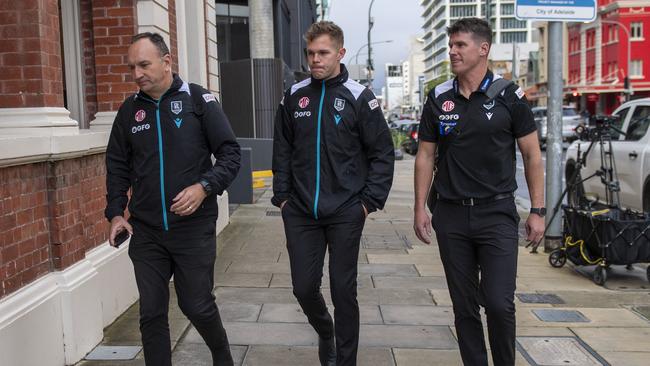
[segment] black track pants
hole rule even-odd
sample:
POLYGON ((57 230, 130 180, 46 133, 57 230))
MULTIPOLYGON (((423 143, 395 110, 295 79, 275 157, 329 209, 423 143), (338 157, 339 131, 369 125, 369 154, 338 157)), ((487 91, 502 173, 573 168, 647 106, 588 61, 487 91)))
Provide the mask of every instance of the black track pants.
POLYGON ((365 215, 361 203, 355 204, 345 209, 337 216, 318 220, 306 216, 287 203, 282 210, 291 268, 293 291, 308 320, 320 337, 328 339, 335 335, 337 352, 337 366, 347 366, 356 365, 356 361, 359 336, 359 308, 357 300, 357 267, 360 239, 365 221, 365 215), (329 249, 329 265, 330 287, 334 309, 334 324, 324 301, 320 288, 326 249, 329 249))
POLYGON ((172 274, 180 308, 204 339, 212 354, 214 365, 232 366, 233 362, 227 338, 212 291, 214 286, 214 266, 216 253, 215 224, 211 223, 165 231, 154 229, 132 219, 134 234, 129 247, 129 255, 134 265, 136 281, 140 296, 140 326, 146 365, 164 366, 171 365, 171 350, 168 320, 169 282, 172 274))
POLYGON ((432 223, 435 231, 453 305, 460 350, 464 365, 469 366, 488 366, 486 347, 478 305, 485 307, 492 357, 495 365, 504 366, 511 366, 515 364, 515 316, 514 295, 516 284, 516 275, 518 244, 518 225, 519 219, 513 199, 505 199, 481 205, 473 206, 463 206, 447 202, 438 201, 432 215, 432 223))

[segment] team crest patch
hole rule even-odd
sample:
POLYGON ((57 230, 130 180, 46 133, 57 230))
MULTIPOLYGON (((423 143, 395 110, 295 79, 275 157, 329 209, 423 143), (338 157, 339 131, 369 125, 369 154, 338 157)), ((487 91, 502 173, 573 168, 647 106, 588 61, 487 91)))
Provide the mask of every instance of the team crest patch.
POLYGON ((299 107, 304 109, 305 108, 308 106, 310 101, 308 97, 302 97, 299 101, 298 103, 299 107))
POLYGON ((171 110, 174 114, 178 115, 182 110, 182 101, 171 101, 171 110))
POLYGON ((203 94, 202 96, 206 103, 211 102, 215 102, 217 101, 215 96, 214 95, 210 93, 205 93, 207 94, 203 94))
POLYGON ((146 117, 146 112, 142 109, 140 110, 138 110, 135 115, 135 120, 138 122, 142 122, 146 117))
POLYGON ((445 101, 442 105, 442 110, 445 112, 451 112, 455 107, 455 105, 453 101, 447 100, 449 101, 445 101))
POLYGON ((377 99, 372 99, 374 100, 369 101, 368 104, 371 110, 373 110, 379 107, 379 101, 378 103, 377 99))
POLYGON ((336 98, 334 102, 334 108, 338 111, 340 112, 341 111, 345 108, 345 101, 344 99, 336 98))
POLYGON ((484 104, 483 105, 484 108, 488 110, 491 110, 495 105, 495 100, 492 100, 490 103, 484 104))

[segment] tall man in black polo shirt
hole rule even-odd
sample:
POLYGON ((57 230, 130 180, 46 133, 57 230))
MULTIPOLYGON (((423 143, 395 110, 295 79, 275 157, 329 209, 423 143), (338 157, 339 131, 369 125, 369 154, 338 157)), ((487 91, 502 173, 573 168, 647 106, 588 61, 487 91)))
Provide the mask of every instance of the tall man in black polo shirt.
POLYGON ((544 229, 543 176, 541 157, 533 116, 522 90, 488 70, 488 57, 493 33, 486 21, 476 18, 460 19, 448 29, 451 69, 457 77, 439 85, 429 93, 423 112, 419 131, 420 143, 415 163, 415 194, 414 225, 415 233, 422 242, 430 243, 431 227, 435 230, 453 306, 461 356, 465 365, 488 365, 479 305, 485 307, 492 357, 495 365, 506 366, 515 364, 515 313, 514 298, 518 245, 518 217, 513 194, 517 187, 515 177, 516 170, 515 145, 520 146, 533 210, 526 223, 528 240, 540 240, 544 229), (424 208, 434 172, 434 162, 437 167, 432 193, 437 199, 433 207, 431 221, 424 208), (502 83, 505 88, 496 90, 502 83))

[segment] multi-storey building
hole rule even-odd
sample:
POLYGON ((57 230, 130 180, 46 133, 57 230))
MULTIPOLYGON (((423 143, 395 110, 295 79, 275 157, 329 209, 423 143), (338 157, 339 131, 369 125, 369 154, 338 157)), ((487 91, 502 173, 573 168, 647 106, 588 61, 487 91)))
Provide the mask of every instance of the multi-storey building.
POLYGON ((425 73, 425 80, 429 81, 444 76, 449 73, 448 62, 448 39, 446 35, 446 29, 458 19, 466 17, 476 17, 489 18, 493 33, 493 43, 497 44, 506 43, 533 43, 531 22, 515 19, 515 0, 488 0, 489 7, 486 7, 486 0, 422 0, 421 5, 424 10, 422 16, 424 20, 423 27, 424 31, 425 73))
POLYGON ((637 98, 650 96, 650 64, 645 54, 650 47, 650 31, 648 30, 650 22, 650 2, 639 0, 600 0, 596 21, 589 23, 570 23, 568 29, 568 75, 565 75, 565 86, 564 91, 567 98, 581 109, 586 109, 593 113, 611 113, 625 98, 626 90, 625 79, 629 78, 633 93, 632 98, 637 98))
POLYGON ((403 81, 404 83, 402 65, 395 65, 388 62, 385 67, 386 84, 384 94, 385 110, 390 112, 394 110, 401 114, 401 106, 403 101, 403 81), (400 109, 398 112, 397 109, 400 109))
POLYGON ((410 48, 409 53, 405 61, 402 62, 403 86, 403 95, 402 108, 403 112, 419 113, 421 109, 420 87, 421 87, 419 80, 424 71, 424 61, 423 63, 424 54, 422 50, 423 41, 421 38, 411 37, 410 42, 410 48))

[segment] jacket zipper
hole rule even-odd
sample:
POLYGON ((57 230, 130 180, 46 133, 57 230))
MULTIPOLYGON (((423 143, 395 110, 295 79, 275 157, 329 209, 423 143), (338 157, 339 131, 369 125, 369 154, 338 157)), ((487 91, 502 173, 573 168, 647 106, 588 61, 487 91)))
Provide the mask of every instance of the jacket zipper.
POLYGON ((316 152, 316 188, 313 211, 315 219, 318 219, 318 211, 317 213, 320 188, 320 161, 321 139, 321 131, 322 109, 324 100, 325 90, 325 79, 322 82, 322 88, 319 107, 317 122, 317 129, 316 152))
POLYGON ((144 100, 148 100, 156 105, 156 122, 158 142, 159 154, 159 163, 161 199, 162 211, 163 227, 165 231, 169 231, 168 222, 166 207, 165 190, 164 177, 164 160, 163 147, 161 126, 160 119, 160 103, 166 93, 166 92, 156 101, 147 98, 143 98, 144 100))

